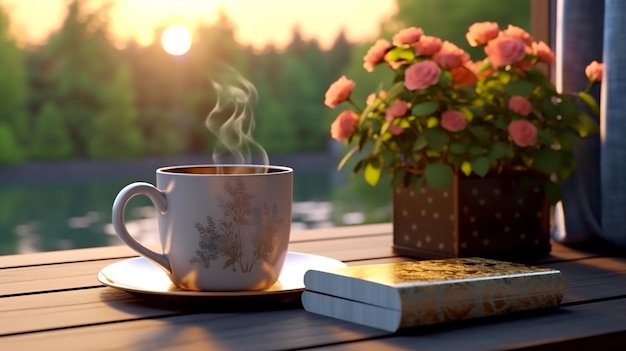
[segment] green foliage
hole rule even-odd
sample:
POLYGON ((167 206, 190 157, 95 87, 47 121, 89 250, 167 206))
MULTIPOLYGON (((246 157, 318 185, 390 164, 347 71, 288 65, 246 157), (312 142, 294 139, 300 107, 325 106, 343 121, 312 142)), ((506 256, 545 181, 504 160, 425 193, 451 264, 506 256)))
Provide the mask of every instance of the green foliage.
MULTIPOLYGON (((88 144, 94 133, 94 118, 107 107, 106 92, 121 63, 119 55, 108 37, 108 27, 105 20, 106 8, 87 13, 84 9, 84 1, 74 0, 68 4, 68 12, 59 31, 53 34, 41 53, 41 67, 44 71, 41 84, 49 90, 47 96, 59 109, 73 144, 74 156, 81 157, 88 157, 88 144)), ((126 91, 132 89, 130 85, 122 88, 126 91)))
POLYGON ((22 149, 20 148, 14 135, 10 127, 8 127, 6 123, 0 123, 0 165, 13 165, 18 163, 22 161, 24 157, 22 149))
MULTIPOLYGON (((15 144, 14 148, 25 148, 28 136, 28 132, 27 117, 25 107, 27 100, 27 93, 26 70, 23 57, 23 54, 17 45, 9 30, 10 24, 8 15, 0 5, 0 121, 11 135, 11 144, 15 144)), ((5 142, 9 145, 9 140, 5 142)))
POLYGON ((298 148, 299 142, 295 132, 295 121, 283 112, 283 106, 276 101, 269 101, 264 109, 259 112, 263 114, 256 117, 257 121, 256 136, 257 141, 265 148, 269 155, 290 153, 298 148))
POLYGON ((119 70, 115 76, 106 93, 106 106, 95 118, 93 129, 93 135, 88 141, 88 155, 93 158, 131 158, 136 157, 142 154, 143 143, 143 139, 136 122, 137 116, 134 105, 134 98, 132 91, 128 90, 130 76, 128 70, 119 70))
POLYGON ((41 110, 36 118, 35 125, 32 135, 30 149, 30 158, 37 160, 56 160, 67 159, 71 157, 73 153, 71 140, 63 122, 60 112, 54 104, 49 102, 41 110))

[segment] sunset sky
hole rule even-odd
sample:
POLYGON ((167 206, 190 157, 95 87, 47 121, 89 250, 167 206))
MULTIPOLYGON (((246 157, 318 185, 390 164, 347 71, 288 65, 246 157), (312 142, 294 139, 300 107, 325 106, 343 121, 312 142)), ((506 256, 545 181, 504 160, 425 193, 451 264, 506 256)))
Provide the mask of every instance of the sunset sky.
MULTIPOLYGON (((311 1, 289 0, 108 0, 113 6, 111 12, 111 30, 117 39, 136 38, 142 45, 153 41, 153 28, 173 24, 184 25, 191 30, 201 21, 211 22, 215 20, 218 6, 222 6, 237 25, 237 38, 240 42, 260 47, 271 41, 279 46, 291 39, 291 30, 295 24, 299 24, 306 38, 317 37, 324 46, 330 45, 342 27, 346 28, 349 40, 372 39, 378 30, 380 20, 392 14, 395 8, 395 0, 315 0, 311 1)), ((0 0, 0 4, 9 11, 13 24, 13 28, 22 40, 29 42, 42 42, 51 30, 58 28, 64 17, 68 0, 0 0)), ((99 7, 108 2, 105 0, 87 0, 88 7, 99 7)))

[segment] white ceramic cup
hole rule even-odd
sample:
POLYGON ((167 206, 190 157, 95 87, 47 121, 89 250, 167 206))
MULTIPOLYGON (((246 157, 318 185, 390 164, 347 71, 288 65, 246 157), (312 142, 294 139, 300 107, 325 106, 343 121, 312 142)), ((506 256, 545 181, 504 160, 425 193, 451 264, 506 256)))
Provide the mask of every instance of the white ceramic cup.
POLYGON ((156 170, 156 187, 148 183, 138 182, 127 185, 118 194, 112 207, 112 224, 119 238, 128 246, 163 269, 175 285, 182 289, 208 291, 227 291, 258 290, 268 288, 277 281, 287 254, 290 232, 292 205, 293 169, 287 167, 250 165, 190 165, 160 168, 156 170), (129 200, 137 195, 147 196, 155 206, 158 214, 158 224, 162 253, 158 253, 140 244, 129 234, 124 221, 125 208, 129 200))

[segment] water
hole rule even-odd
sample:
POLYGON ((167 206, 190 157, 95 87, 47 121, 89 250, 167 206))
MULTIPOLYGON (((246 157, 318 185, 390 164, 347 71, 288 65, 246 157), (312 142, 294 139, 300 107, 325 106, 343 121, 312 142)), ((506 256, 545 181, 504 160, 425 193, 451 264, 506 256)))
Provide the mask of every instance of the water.
MULTIPOLYGON (((115 245, 121 244, 111 227, 111 206, 118 191, 128 183, 139 180, 154 182, 153 164, 144 164, 132 173, 128 171, 128 165, 101 165, 89 164, 84 167, 72 167, 71 176, 67 176, 67 167, 40 166, 36 169, 28 169, 23 172, 32 176, 20 176, 20 173, 7 176, 0 171, 0 255, 115 245), (78 172, 74 168, 88 170, 78 172)), ((372 189, 358 181, 348 180, 348 171, 339 173, 335 169, 335 163, 327 160, 294 166, 294 200, 292 226, 294 230, 390 221, 389 189, 372 189)), ((136 196, 129 202, 126 213, 129 231, 143 243, 157 242, 155 212, 148 199, 136 196)), ((180 164, 186 162, 178 161, 170 164, 180 164)))

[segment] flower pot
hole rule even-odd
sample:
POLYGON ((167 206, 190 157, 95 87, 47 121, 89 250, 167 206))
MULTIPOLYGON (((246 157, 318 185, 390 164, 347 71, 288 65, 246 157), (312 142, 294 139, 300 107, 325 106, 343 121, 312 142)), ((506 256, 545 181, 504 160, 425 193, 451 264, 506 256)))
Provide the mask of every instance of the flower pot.
POLYGON ((528 173, 519 172, 494 175, 488 175, 484 178, 456 175, 450 187, 442 191, 425 186, 418 190, 401 187, 395 189, 393 196, 393 245, 396 252, 411 257, 428 259, 432 258, 477 256, 510 259, 543 256, 550 253, 550 208, 542 187, 527 183, 528 173))

